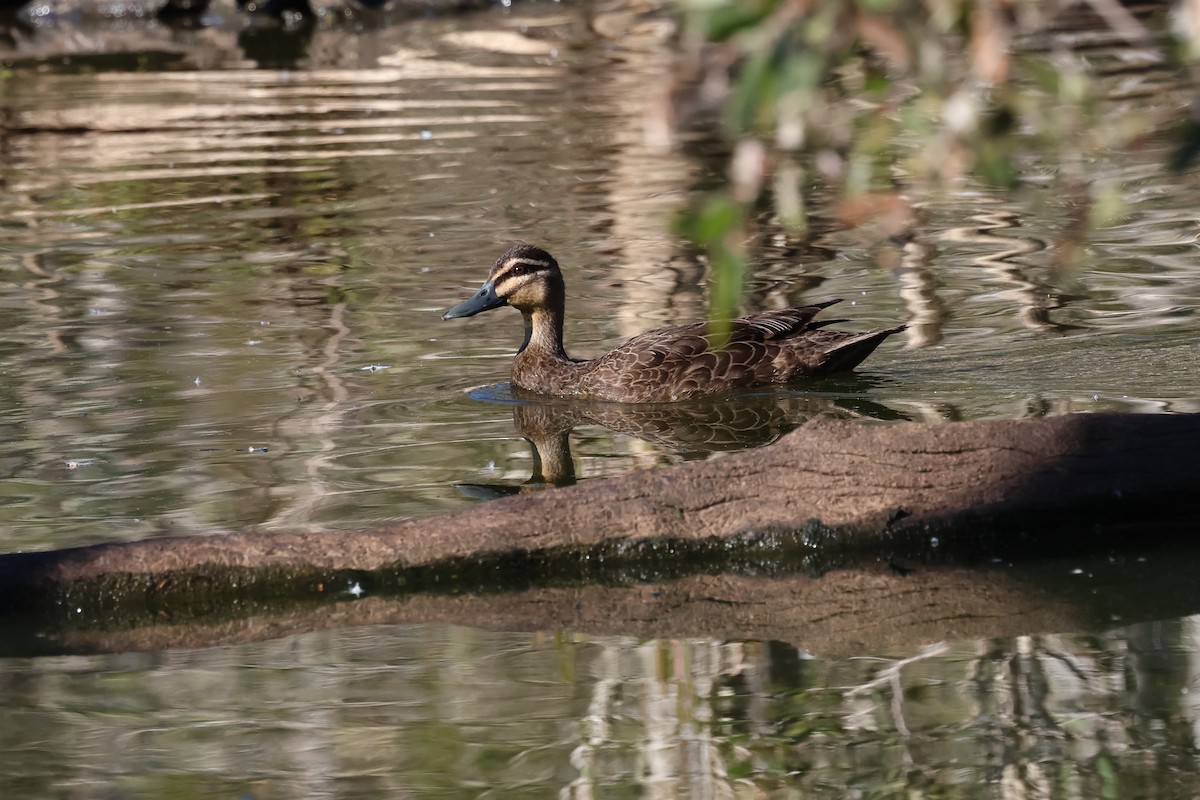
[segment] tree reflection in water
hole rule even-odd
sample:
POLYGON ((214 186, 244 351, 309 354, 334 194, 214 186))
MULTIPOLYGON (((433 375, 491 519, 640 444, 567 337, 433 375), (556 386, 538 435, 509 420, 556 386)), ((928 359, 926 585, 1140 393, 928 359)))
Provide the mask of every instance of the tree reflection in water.
POLYGON ((1200 715, 1192 696, 1196 619, 1143 624, 1087 635, 1047 635, 962 641, 843 659, 822 659, 784 642, 487 632, 444 625, 381 626, 316 632, 270 641, 199 650, 0 661, 0 764, 13 796, 53 796, 67 782, 89 787, 85 796, 162 797, 188 785, 187 797, 340 797, 502 796, 580 798, 618 796, 820 798, 917 796, 942 798, 1103 797, 1190 798, 1197 780, 1193 731, 1200 715))

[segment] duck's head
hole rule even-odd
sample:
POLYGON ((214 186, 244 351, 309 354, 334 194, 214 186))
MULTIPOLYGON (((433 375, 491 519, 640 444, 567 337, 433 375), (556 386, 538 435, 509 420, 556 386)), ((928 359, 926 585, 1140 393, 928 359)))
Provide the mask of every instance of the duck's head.
POLYGON ((516 244, 497 259, 484 284, 473 296, 445 311, 442 316, 444 320, 468 317, 504 305, 510 305, 524 312, 540 308, 551 308, 562 303, 564 294, 562 277, 556 260, 544 250, 527 244, 516 244))

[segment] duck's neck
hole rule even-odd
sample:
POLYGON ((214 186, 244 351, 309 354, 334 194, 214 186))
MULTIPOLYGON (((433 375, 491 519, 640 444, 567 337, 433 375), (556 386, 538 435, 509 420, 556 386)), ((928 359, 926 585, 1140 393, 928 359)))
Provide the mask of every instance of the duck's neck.
POLYGON ((525 326, 525 338, 518 354, 546 356, 568 360, 563 343, 563 313, 561 309, 543 308, 536 308, 528 311, 522 310, 525 326))

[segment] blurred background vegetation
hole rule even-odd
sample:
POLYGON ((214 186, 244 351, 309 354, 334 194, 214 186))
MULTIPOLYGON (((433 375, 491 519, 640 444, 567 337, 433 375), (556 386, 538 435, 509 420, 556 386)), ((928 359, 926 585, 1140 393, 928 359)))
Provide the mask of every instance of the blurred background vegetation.
POLYGON ((920 238, 920 208, 911 198, 942 193, 971 178, 1004 192, 1020 192, 1031 153, 1052 154, 1058 169, 1037 179, 1051 182, 1073 205, 1073 223, 1054 247, 1057 265, 1071 269, 1089 232, 1120 216, 1124 203, 1116 185, 1093 180, 1089 167, 1097 153, 1129 147, 1167 128, 1178 141, 1173 159, 1163 170, 1187 171, 1198 150, 1197 102, 1139 93, 1121 97, 1122 114, 1100 125, 1097 98, 1114 96, 1121 75, 1144 68, 1190 70, 1200 49, 1200 1, 1121 3, 1116 0, 1041 2, 1030 0, 679 0, 684 14, 681 61, 660 131, 686 131, 689 125, 716 123, 730 145, 728 184, 699 201, 681 221, 682 232, 708 253, 713 269, 712 318, 734 316, 748 257, 766 230, 803 240, 811 229, 813 207, 830 208, 838 226, 876 225, 897 251, 920 238), (1127 45, 1119 56, 1094 47, 1115 37, 1127 45))

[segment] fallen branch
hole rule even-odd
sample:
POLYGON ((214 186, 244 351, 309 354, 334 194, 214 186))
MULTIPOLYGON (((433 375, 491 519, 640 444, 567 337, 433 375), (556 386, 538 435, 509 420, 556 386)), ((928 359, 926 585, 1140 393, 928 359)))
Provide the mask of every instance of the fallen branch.
MULTIPOLYGON (((402 522, 375 530, 317 534, 247 532, 211 537, 179 537, 0 557, 0 611, 39 617, 40 624, 74 631, 135 628, 171 620, 181 624, 279 612, 279 602, 303 616, 358 584, 373 597, 388 596, 413 609, 416 595, 454 596, 487 594, 462 621, 487 619, 532 591, 586 591, 598 585, 678 584, 690 575, 792 573, 788 593, 802 589, 809 618, 858 619, 869 630, 896 608, 900 597, 941 569, 958 576, 926 604, 933 619, 958 607, 965 618, 991 617, 996 590, 995 575, 962 566, 1119 546, 1135 530, 1139 544, 1191 531, 1200 516, 1192 497, 1200 479, 1200 418, 1185 416, 1078 415, 1024 420, 875 426, 823 420, 807 423, 771 447, 564 488, 506 498, 438 517, 402 522), (963 575, 976 574, 979 585, 968 591, 963 575), (837 596, 856 584, 863 596, 837 596), (882 580, 893 588, 887 591, 865 585, 882 580)), ((504 622, 522 628, 542 623, 516 614, 504 622)), ((543 619, 570 628, 570 614, 543 619)), ((612 617, 611 632, 636 626, 612 617)), ((910 631, 928 636, 929 628, 916 619, 910 631)), ((1092 618, 1059 614, 1059 622, 1092 618)), ((731 630, 752 630, 742 618, 731 630)), ((957 634, 983 634, 968 625, 957 634)), ((811 625, 796 635, 814 635, 811 625)), ((741 611, 756 614, 750 601, 741 611)))

